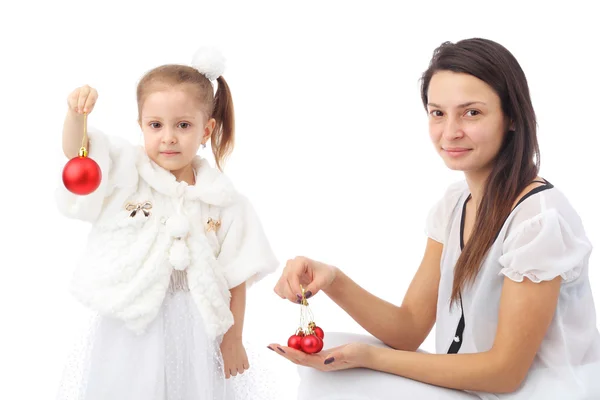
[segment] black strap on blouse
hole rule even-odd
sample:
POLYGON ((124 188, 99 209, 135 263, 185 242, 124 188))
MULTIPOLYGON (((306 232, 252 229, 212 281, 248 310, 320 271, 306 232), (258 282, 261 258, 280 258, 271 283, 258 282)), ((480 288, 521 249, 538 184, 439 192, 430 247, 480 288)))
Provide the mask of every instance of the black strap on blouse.
MULTIPOLYGON (((463 303, 461 294, 459 294, 461 312, 461 316, 456 329, 454 338, 448 350, 447 354, 457 354, 462 345, 465 326, 465 320, 463 303)), ((533 189, 523 196, 511 211, 511 213, 525 200, 531 196, 544 190, 549 189, 554 187, 551 183, 545 180, 541 181, 535 181, 535 183, 542 183, 543 185, 533 189)), ((460 232, 460 244, 461 252, 464 248, 464 229, 466 209, 467 203, 471 197, 470 193, 463 205, 461 217, 460 232)), ((496 239, 500 233, 500 230, 496 235, 496 239)))

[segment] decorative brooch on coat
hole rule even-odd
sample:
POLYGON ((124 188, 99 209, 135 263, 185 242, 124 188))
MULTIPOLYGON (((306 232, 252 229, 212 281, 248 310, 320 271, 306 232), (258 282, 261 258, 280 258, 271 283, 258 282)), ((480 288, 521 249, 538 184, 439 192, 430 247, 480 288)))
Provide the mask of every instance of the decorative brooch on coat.
POLYGON ((215 220, 209 217, 206 223, 206 229, 205 227, 206 232, 215 231, 215 233, 220 226, 221 224, 221 221, 219 220, 215 220))
POLYGON ((134 204, 135 203, 128 203, 126 206, 126 210, 131 212, 129 216, 133 218, 134 217, 135 217, 137 213, 141 211, 147 218, 150 214, 149 210, 153 208, 151 202, 147 201, 146 202, 134 204))

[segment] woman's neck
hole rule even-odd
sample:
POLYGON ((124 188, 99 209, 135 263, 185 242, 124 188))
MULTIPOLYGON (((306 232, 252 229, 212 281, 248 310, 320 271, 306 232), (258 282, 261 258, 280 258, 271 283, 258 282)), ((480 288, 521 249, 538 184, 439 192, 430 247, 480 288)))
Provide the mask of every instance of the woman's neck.
POLYGON ((470 191, 471 197, 476 209, 478 209, 484 194, 486 182, 491 172, 487 170, 479 171, 465 172, 465 177, 470 191))

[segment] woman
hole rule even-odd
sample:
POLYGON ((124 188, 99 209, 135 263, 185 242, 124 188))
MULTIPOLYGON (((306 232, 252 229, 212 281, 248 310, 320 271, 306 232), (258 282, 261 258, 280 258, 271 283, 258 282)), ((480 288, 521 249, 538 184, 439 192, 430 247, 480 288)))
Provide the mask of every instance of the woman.
POLYGON ((296 302, 302 283, 310 297, 322 290, 375 338, 346 335, 326 336, 327 348, 314 356, 275 343, 269 346, 276 353, 308 368, 301 368, 300 399, 532 399, 600 399, 600 339, 588 274, 588 262, 592 248, 577 214, 563 194, 549 182, 539 176, 539 155, 535 116, 525 76, 516 59, 503 46, 486 39, 471 39, 439 46, 422 78, 421 98, 429 116, 429 132, 435 148, 450 169, 464 171, 465 181, 451 185, 427 218, 427 250, 400 307, 392 305, 363 290, 338 268, 300 256, 288 262, 274 291, 281 297, 296 302), (436 354, 416 351, 436 324, 436 354), (347 370, 334 374, 325 371, 347 370))

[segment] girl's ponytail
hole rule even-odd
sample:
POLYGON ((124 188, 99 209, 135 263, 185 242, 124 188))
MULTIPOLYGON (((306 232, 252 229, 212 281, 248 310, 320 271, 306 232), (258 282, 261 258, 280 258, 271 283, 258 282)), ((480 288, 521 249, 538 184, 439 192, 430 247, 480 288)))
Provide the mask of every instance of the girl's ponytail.
POLYGON ((231 93, 228 85, 224 78, 221 76, 217 78, 218 85, 215 96, 214 108, 212 117, 217 121, 211 137, 211 144, 217 167, 222 170, 222 167, 226 158, 232 151, 234 146, 235 130, 234 108, 231 93))

